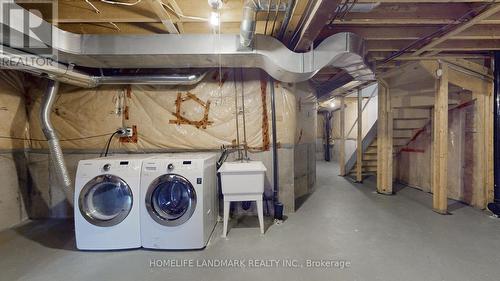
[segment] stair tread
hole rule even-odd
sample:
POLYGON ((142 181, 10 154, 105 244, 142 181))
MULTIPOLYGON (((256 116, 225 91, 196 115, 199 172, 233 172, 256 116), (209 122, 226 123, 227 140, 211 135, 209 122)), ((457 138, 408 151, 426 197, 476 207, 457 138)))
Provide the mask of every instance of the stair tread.
MULTIPOLYGON (((362 176, 370 175, 374 175, 377 173, 375 172, 362 172, 362 176)), ((356 175, 356 172, 350 172, 349 175, 356 175)))

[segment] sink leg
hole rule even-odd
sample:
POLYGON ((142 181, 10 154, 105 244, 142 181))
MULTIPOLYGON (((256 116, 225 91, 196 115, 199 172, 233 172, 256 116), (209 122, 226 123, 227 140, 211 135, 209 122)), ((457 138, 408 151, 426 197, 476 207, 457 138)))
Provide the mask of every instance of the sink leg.
POLYGON ((229 216, 230 206, 230 201, 224 201, 223 219, 223 232, 222 236, 224 239, 227 235, 227 229, 229 216))
POLYGON ((258 217, 260 226, 260 230, 261 234, 264 234, 264 229, 263 212, 263 203, 262 199, 257 199, 259 200, 256 200, 257 209, 258 213, 258 217))

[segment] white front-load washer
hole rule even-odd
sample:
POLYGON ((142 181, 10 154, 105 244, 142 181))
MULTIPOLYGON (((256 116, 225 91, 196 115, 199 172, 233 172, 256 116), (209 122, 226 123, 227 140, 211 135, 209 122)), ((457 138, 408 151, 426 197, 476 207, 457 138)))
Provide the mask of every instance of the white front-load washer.
POLYGON ((139 201, 141 168, 143 159, 151 157, 147 155, 125 155, 85 160, 79 161, 75 183, 74 210, 76 245, 79 250, 108 250, 134 248, 141 248, 140 229, 140 206, 139 201))
POLYGON ((142 166, 141 187, 141 238, 143 247, 153 249, 179 250, 184 249, 202 249, 206 246, 217 222, 218 212, 216 181, 216 163, 217 155, 213 153, 180 153, 160 155, 144 161, 142 166))

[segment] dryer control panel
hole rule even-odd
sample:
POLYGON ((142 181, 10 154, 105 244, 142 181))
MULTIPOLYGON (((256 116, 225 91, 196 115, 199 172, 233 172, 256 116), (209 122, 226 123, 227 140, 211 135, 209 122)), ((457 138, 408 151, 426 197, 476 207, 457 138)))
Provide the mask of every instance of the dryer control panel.
POLYGON ((80 161, 78 168, 77 175, 79 177, 93 177, 97 174, 108 174, 126 171, 140 170, 140 162, 133 160, 111 160, 106 161, 94 161, 86 160, 80 161))
POLYGON ((190 160, 170 159, 164 159, 161 161, 145 161, 143 165, 143 172, 150 172, 173 173, 179 173, 182 171, 186 171, 195 169, 199 167, 199 162, 190 160))
POLYGON ((195 169, 197 168, 198 164, 196 161, 186 160, 180 160, 176 159, 171 161, 166 161, 166 164, 164 168, 166 171, 170 173, 170 172, 174 173, 177 171, 183 171, 195 169))

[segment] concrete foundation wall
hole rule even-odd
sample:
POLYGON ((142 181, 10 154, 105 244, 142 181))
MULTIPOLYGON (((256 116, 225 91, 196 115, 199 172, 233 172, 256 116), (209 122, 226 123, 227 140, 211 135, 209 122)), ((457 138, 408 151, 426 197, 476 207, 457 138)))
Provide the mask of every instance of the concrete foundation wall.
POLYGON ((29 202, 28 178, 26 171, 26 164, 24 156, 24 147, 30 144, 24 140, 27 136, 27 122, 26 105, 24 93, 24 76, 14 71, 4 70, 0 70, 0 184, 0 230, 10 227, 24 220, 29 216, 26 207, 29 202))
POLYGON ((23 151, 14 151, 10 152, 0 152, 0 159, 0 230, 7 228, 19 223, 28 218, 28 211, 25 207, 30 204, 30 196, 28 188, 26 165, 23 151))
POLYGON ((294 184, 295 202, 294 210, 300 207, 300 204, 307 195, 313 192, 316 182, 316 176, 317 142, 319 129, 318 128, 318 120, 323 118, 317 115, 317 102, 316 97, 304 89, 296 91, 296 96, 298 100, 298 109, 296 113, 297 135, 294 147, 294 167, 293 171, 294 177, 294 184))
MULTIPOLYGON (((120 126, 138 125, 138 143, 123 143, 114 138, 109 154, 150 153, 207 150, 217 151, 222 144, 231 145, 235 143, 236 135, 234 117, 234 83, 231 71, 226 70, 223 75, 224 84, 219 90, 217 73, 210 73, 203 82, 192 88, 152 87, 115 87, 109 86, 88 90, 62 85, 52 113, 53 123, 60 138, 69 172, 74 181, 78 161, 98 157, 109 136, 98 135, 116 130, 120 126), (172 124, 168 121, 174 119, 175 99, 179 91, 192 93, 204 101, 210 100, 212 104, 208 118, 214 123, 205 129, 186 124, 172 124)), ((40 128, 39 109, 45 85, 45 81, 30 78, 22 82, 16 73, 0 74, 12 87, 0 86, 0 113, 9 117, 10 123, 3 123, 0 127, 0 136, 10 136, 28 139, 32 141, 0 139, 0 180, 4 183, 0 191, 0 229, 9 227, 27 218, 64 218, 73 216, 73 210, 69 202, 74 198, 67 198, 54 177, 53 167, 49 161, 47 146, 40 128)), ((277 111, 277 126, 279 165, 279 196, 285 207, 285 212, 295 212, 295 199, 311 191, 315 181, 315 175, 316 99, 306 84, 285 84, 277 82, 275 86, 277 111)), ((263 161, 267 169, 265 192, 267 198, 272 198, 273 182, 271 131, 270 90, 266 75, 255 69, 244 73, 247 133, 251 159, 263 161), (268 140, 266 148, 266 133, 268 140)), ((196 103, 189 101, 181 109, 183 114, 193 120, 198 120, 204 115, 196 103)), ((254 207, 246 211, 237 206, 235 211, 255 213, 254 207)), ((244 88, 239 80, 236 85, 237 92, 244 88)), ((240 137, 243 137, 243 125, 240 117, 240 137)), ((272 213, 272 202, 268 203, 272 213)), ((229 159, 234 159, 234 153, 229 159)))

